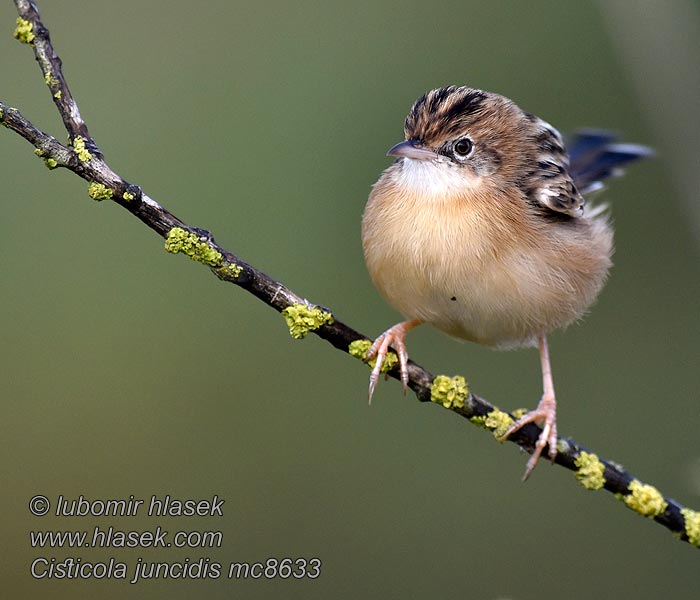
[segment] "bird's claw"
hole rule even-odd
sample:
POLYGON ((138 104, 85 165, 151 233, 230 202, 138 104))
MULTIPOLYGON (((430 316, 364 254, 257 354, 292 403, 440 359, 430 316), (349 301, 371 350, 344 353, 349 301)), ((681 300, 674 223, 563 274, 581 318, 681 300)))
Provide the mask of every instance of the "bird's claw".
POLYGON ((522 428, 526 423, 542 423, 542 431, 539 436, 532 454, 527 463, 525 472, 523 476, 523 481, 527 480, 536 466, 545 447, 548 445, 548 456, 553 463, 555 461, 557 453, 557 443, 558 439, 556 417, 556 404, 553 394, 552 396, 544 395, 536 409, 527 413, 510 426, 501 438, 503 440, 507 439, 510 435, 522 428))
POLYGON ((393 346, 399 361, 400 377, 405 394, 408 389, 408 383, 409 379, 408 370, 408 356, 404 340, 409 327, 406 327, 406 323, 400 323, 387 330, 376 339, 368 351, 366 356, 366 360, 377 359, 370 375, 368 398, 370 403, 378 381, 382 371, 382 367, 390 346, 393 346))

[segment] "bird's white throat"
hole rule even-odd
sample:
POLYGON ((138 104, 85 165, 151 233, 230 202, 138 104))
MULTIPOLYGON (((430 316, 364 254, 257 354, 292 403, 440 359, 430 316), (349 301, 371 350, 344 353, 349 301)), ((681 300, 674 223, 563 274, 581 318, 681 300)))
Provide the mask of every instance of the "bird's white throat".
POLYGON ((405 189, 409 193, 435 199, 445 199, 455 194, 459 194, 479 186, 481 178, 475 175, 467 169, 453 164, 447 159, 442 160, 438 159, 433 161, 408 158, 402 158, 402 166, 394 171, 393 176, 396 184, 405 189))

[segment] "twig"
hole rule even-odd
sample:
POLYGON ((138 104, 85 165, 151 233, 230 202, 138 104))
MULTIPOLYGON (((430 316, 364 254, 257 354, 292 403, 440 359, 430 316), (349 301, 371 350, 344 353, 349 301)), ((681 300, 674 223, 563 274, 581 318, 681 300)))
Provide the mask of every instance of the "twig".
MULTIPOLYGON (((370 344, 368 338, 336 319, 329 310, 312 304, 216 243, 210 233, 186 224, 112 170, 90 136, 62 72, 61 62, 54 50, 35 3, 31 0, 14 0, 20 17, 15 37, 31 46, 69 135, 70 145, 66 146, 36 127, 17 110, 0 101, 0 123, 21 136, 34 146, 49 168, 66 168, 91 183, 88 192, 95 200, 111 199, 140 219, 145 224, 166 239, 166 250, 176 253, 181 252, 207 265, 218 278, 241 287, 284 315, 292 335, 299 339, 312 332, 342 351, 363 359, 370 344)), ((641 483, 619 464, 598 457, 569 438, 560 438, 555 463, 573 471, 581 484, 590 490, 605 489, 614 494, 636 512, 653 519, 695 546, 700 548, 700 513, 686 508, 649 485, 641 483)), ((435 376, 413 361, 409 361, 409 386, 421 402, 435 402, 491 432, 498 440, 513 420, 513 415, 503 412, 481 397, 469 391, 462 377, 435 376)), ((531 454, 540 433, 540 427, 530 423, 508 439, 531 454)), ((388 362, 387 374, 396 379, 400 377, 394 362, 388 362)))

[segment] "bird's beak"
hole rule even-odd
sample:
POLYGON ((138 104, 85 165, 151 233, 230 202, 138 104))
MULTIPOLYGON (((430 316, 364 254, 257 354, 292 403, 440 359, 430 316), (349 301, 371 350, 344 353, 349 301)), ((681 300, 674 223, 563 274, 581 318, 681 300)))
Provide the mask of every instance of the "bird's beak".
POLYGON ((419 142, 412 140, 407 140, 399 143, 393 146, 387 153, 388 156, 403 157, 419 160, 432 160, 436 158, 437 154, 433 151, 422 146, 419 142))

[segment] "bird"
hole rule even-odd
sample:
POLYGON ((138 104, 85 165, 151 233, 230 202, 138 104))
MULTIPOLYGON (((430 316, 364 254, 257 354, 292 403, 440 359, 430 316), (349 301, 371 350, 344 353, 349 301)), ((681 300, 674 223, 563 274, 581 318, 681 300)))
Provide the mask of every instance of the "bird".
POLYGON ((404 139, 386 153, 395 159, 372 187, 363 215, 361 233, 364 257, 371 280, 385 300, 406 318, 377 336, 366 354, 367 360, 376 359, 369 381, 370 402, 390 347, 396 351, 404 394, 408 386, 406 334, 425 322, 452 337, 499 349, 538 347, 544 391, 536 408, 516 420, 504 434, 503 440, 528 423, 537 423, 542 429, 525 469, 524 480, 530 476, 546 446, 553 462, 557 453, 557 407, 547 339, 550 333, 582 318, 603 288, 612 264, 613 232, 606 206, 587 204, 584 197, 601 189, 604 178, 621 173, 621 165, 653 154, 645 145, 616 143, 616 136, 606 130, 583 130, 572 138, 569 151, 561 134, 551 125, 499 94, 464 86, 450 86, 430 90, 414 102, 404 122, 404 139))

